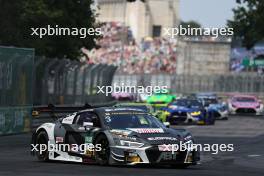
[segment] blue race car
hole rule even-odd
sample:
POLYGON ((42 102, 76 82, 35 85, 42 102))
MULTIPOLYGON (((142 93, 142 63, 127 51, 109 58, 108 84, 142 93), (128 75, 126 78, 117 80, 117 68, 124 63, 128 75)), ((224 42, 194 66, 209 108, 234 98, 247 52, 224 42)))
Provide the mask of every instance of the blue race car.
POLYGON ((161 120, 169 122, 171 124, 193 124, 208 125, 212 125, 215 123, 215 119, 212 113, 212 112, 209 111, 205 109, 201 102, 196 99, 186 98, 180 98, 171 103, 165 108, 163 108, 163 112, 161 116, 161 120))
POLYGON ((196 93, 196 98, 200 100, 203 104, 203 106, 207 108, 208 110, 208 111, 212 112, 216 119, 227 120, 228 118, 228 108, 226 104, 226 103, 218 101, 220 100, 215 93, 198 93, 197 95, 196 93))

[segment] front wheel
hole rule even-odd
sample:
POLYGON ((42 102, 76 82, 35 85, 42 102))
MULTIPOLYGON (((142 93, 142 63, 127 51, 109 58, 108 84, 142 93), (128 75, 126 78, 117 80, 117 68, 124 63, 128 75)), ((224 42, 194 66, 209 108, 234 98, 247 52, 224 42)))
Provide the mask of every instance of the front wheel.
POLYGON ((101 146, 101 150, 99 151, 95 151, 95 157, 96 163, 100 164, 101 165, 108 165, 109 163, 110 154, 110 150, 109 143, 106 136, 104 135, 100 135, 96 138, 95 143, 95 145, 99 145, 101 146))
POLYGON ((38 148, 37 154, 36 152, 37 158, 41 161, 48 161, 49 159, 48 143, 48 136, 46 132, 44 131, 40 131, 42 132, 39 132, 36 139, 36 143, 38 147, 37 150, 38 148))

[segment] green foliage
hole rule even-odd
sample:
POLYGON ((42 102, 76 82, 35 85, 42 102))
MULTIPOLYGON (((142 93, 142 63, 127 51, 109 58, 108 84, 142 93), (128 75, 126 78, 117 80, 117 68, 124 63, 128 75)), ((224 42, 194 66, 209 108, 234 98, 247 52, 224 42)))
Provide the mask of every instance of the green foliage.
POLYGON ((242 41, 243 45, 249 49, 257 42, 261 40, 263 40, 264 36, 264 1, 262 0, 237 0, 238 5, 239 6, 233 9, 234 16, 232 20, 228 20, 228 26, 234 28, 234 37, 242 39, 242 41))
POLYGON ((186 22, 182 21, 181 21, 180 25, 184 28, 188 28, 188 24, 190 28, 201 28, 201 27, 200 23, 199 23, 195 21, 191 21, 193 20, 189 21, 186 22))
POLYGON ((60 58, 67 57, 75 60, 80 54, 80 48, 85 47, 89 49, 95 46, 94 40, 96 36, 87 35, 87 37, 82 39, 78 36, 47 36, 40 38, 35 35, 31 35, 32 31, 31 28, 47 27, 47 25, 53 26, 58 25, 59 27, 70 28, 95 28, 95 12, 91 8, 92 0, 66 0, 68 1, 56 0, 0 0, 0 45, 35 48, 36 54, 51 57, 56 57, 60 58))

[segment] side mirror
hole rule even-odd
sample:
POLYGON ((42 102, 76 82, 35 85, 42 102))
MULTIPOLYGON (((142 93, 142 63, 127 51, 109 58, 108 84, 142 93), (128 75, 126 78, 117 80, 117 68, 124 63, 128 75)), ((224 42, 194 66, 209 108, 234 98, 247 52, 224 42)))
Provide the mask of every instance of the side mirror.
POLYGON ((168 129, 170 127, 170 123, 168 122, 163 122, 163 123, 168 129))
POLYGON ((258 100, 259 103, 262 104, 263 104, 262 100, 258 100))

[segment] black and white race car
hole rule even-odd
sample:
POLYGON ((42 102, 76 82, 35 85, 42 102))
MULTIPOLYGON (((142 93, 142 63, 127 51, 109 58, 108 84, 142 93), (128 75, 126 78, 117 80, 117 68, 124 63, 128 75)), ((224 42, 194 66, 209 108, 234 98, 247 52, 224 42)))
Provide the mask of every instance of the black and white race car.
POLYGON ((162 164, 174 166, 186 167, 190 165, 195 165, 200 159, 200 155, 198 151, 188 150, 174 150, 172 146, 179 144, 194 143, 192 135, 187 131, 183 129, 173 129, 166 126, 150 114, 142 110, 134 108, 110 107, 99 108, 91 108, 70 114, 57 120, 55 123, 45 123, 38 127, 34 132, 32 138, 31 150, 33 155, 36 155, 39 160, 46 161, 51 160, 66 161, 88 163, 95 163, 103 165, 114 165, 157 164, 162 164))

